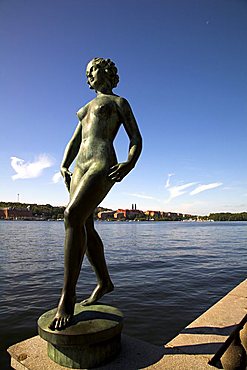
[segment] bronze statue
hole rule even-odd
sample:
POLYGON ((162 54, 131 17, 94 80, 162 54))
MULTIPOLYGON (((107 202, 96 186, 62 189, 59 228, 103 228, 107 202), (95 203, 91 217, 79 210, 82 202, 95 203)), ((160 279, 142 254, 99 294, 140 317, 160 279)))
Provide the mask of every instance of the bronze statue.
POLYGON ((70 193, 70 200, 64 213, 65 233, 64 260, 64 283, 56 315, 49 328, 61 330, 68 326, 73 316, 76 299, 76 285, 85 252, 96 274, 98 284, 89 298, 83 301, 81 305, 89 305, 97 301, 106 293, 111 292, 114 288, 107 269, 102 241, 94 228, 93 215, 95 209, 105 197, 115 182, 121 181, 134 167, 140 155, 142 148, 142 139, 135 119, 130 106, 127 100, 113 93, 112 89, 116 87, 119 81, 116 65, 109 59, 95 58, 87 64, 86 75, 90 88, 95 90, 97 96, 77 112, 79 123, 71 139, 66 148, 61 165, 61 172, 70 193), (118 163, 113 143, 121 124, 123 124, 130 141, 128 158, 126 162, 118 163), (76 163, 73 174, 68 169, 77 156, 76 163))

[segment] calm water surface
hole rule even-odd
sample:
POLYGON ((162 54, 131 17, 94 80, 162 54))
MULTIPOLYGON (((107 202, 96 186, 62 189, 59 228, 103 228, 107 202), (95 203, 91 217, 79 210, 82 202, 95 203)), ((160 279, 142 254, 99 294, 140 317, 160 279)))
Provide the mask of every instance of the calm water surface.
MULTIPOLYGON (((97 222, 96 227, 104 242, 106 257, 112 279, 115 285, 115 291, 102 299, 103 303, 115 305, 122 310, 125 316, 124 333, 157 344, 165 343, 235 286, 246 278, 247 256, 246 252, 247 222, 195 223, 167 222, 97 222)), ((0 221, 0 292, 1 296, 0 317, 1 348, 0 369, 9 369, 6 348, 12 344, 37 334, 36 321, 41 314, 57 305, 63 278, 63 251, 64 229, 62 222, 42 222, 0 221)), ((95 285, 95 276, 85 258, 77 288, 78 300, 88 297, 95 285)))

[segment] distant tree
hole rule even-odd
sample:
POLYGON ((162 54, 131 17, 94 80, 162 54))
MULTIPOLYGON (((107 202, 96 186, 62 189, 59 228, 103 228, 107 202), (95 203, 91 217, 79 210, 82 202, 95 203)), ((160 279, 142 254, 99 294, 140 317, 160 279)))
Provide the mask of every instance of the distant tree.
POLYGON ((231 213, 227 212, 225 213, 212 213, 207 217, 210 219, 216 221, 247 221, 247 212, 237 213, 231 213))

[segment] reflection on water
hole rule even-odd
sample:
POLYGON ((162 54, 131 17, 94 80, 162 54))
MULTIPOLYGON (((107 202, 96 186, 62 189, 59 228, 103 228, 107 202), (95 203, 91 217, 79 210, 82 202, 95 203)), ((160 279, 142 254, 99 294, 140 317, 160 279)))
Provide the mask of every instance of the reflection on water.
MULTIPOLYGON (((124 333, 157 344, 165 343, 210 306, 246 277, 245 273, 247 258, 246 253, 247 223, 190 223, 168 222, 117 222, 113 223, 102 222, 96 223, 96 227, 104 242, 106 258, 116 291, 103 298, 102 302, 114 305, 123 311, 125 316, 124 333)), ((44 311, 56 307, 63 281, 63 250, 64 228, 62 222, 22 222, 0 221, 0 255, 1 259, 0 274, 0 292, 2 299, 0 310, 1 334, 1 342, 4 352, 9 345, 37 334, 36 320, 44 311)), ((95 277, 89 264, 85 259, 77 289, 78 301, 89 295, 95 284, 95 277)), ((5 362, 0 368, 7 369, 7 356, 2 355, 0 360, 5 362)))

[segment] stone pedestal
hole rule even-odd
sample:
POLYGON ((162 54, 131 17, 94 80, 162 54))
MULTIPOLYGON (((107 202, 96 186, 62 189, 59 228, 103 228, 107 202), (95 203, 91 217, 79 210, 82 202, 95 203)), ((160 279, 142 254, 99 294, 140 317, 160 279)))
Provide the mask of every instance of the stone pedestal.
POLYGON ((38 321, 38 330, 40 337, 47 341, 47 345, 48 355, 50 359, 63 366, 76 369, 98 367, 110 361, 120 352, 121 344, 121 333, 123 325, 123 315, 119 310, 113 307, 104 305, 97 304, 85 307, 76 303, 74 317, 69 327, 60 331, 49 329, 49 326, 56 312, 56 308, 43 314, 38 321))

